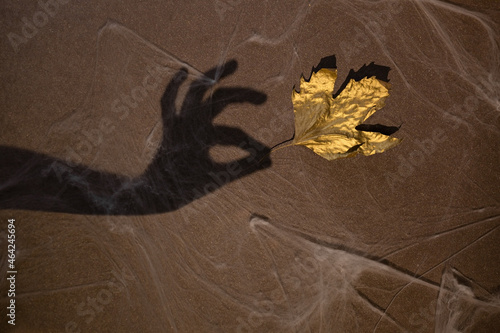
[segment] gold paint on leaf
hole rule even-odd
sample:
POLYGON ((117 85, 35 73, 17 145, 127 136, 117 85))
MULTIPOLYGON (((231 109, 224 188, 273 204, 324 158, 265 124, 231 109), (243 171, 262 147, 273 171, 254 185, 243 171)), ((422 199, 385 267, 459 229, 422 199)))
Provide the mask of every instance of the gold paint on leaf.
POLYGON ((300 83, 300 92, 293 91, 292 96, 295 118, 295 135, 293 141, 293 145, 302 145, 312 150, 317 154, 329 160, 353 156, 357 154, 370 155, 383 152, 399 144, 401 140, 376 132, 359 131, 354 128, 361 124, 374 113, 385 105, 385 100, 389 94, 390 84, 379 80, 374 77, 366 77, 356 82, 353 78, 337 97, 333 99, 334 86, 338 72, 334 69, 321 68, 317 73, 313 72, 308 82, 302 77, 300 83))

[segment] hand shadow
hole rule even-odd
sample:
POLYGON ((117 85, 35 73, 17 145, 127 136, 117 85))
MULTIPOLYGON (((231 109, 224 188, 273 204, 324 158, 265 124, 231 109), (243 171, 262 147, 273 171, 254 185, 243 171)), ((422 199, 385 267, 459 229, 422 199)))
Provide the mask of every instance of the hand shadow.
POLYGON ((266 101, 266 95, 252 89, 237 87, 212 89, 219 79, 234 73, 238 64, 234 60, 211 70, 191 84, 180 110, 176 110, 175 103, 180 86, 187 79, 187 70, 180 70, 168 84, 161 100, 163 135, 161 143, 148 167, 141 176, 134 178, 90 169, 83 165, 75 165, 61 159, 19 148, 0 146, 0 209, 17 209, 99 215, 142 215, 173 211, 235 180, 270 166, 269 148, 249 136, 238 128, 212 125, 213 118, 231 103, 244 103, 261 104, 266 101), (217 163, 210 158, 209 149, 215 145, 236 146, 247 152, 249 156, 227 163, 217 163), (210 95, 205 97, 210 90, 210 95))

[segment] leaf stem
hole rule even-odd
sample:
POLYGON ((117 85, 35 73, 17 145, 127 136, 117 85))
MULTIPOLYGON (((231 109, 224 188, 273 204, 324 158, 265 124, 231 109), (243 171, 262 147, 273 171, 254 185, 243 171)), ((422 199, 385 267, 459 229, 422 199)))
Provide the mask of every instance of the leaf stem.
POLYGON ((259 164, 267 157, 273 152, 274 152, 282 148, 289 147, 294 145, 293 141, 293 137, 292 139, 287 140, 273 146, 269 152, 270 153, 265 154, 257 163, 257 165, 259 164))
POLYGON ((282 148, 287 147, 294 145, 293 140, 293 138, 290 139, 285 141, 284 141, 272 147, 270 153, 278 150, 282 148), (291 142, 293 143, 290 143, 291 142))
POLYGON ((269 154, 283 148, 289 147, 295 145, 295 143, 291 142, 293 143, 283 144, 283 143, 276 147, 273 147, 269 153, 269 154))

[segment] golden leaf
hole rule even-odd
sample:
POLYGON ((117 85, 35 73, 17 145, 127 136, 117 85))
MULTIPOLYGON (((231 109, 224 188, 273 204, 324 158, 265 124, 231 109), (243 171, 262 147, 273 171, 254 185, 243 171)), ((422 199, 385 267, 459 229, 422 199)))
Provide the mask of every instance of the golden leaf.
POLYGON ((356 126, 360 125, 374 113, 385 105, 385 100, 389 94, 390 84, 379 80, 375 77, 366 77, 356 82, 353 78, 334 100, 333 95, 334 85, 338 72, 334 69, 323 68, 316 72, 312 72, 310 80, 306 81, 302 76, 300 83, 300 92, 293 91, 292 96, 295 118, 295 134, 292 145, 302 145, 312 150, 317 154, 329 160, 353 156, 357 154, 370 155, 382 152, 399 144, 401 140, 376 132, 368 132, 356 130, 356 126))

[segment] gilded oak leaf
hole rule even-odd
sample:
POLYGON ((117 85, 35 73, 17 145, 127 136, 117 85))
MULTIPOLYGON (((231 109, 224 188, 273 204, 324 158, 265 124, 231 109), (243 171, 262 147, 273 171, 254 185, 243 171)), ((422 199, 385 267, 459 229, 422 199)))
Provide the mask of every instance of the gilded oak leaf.
POLYGON ((374 113, 385 105, 385 100, 389 94, 390 84, 373 77, 366 77, 356 82, 353 78, 336 98, 332 97, 337 74, 336 69, 321 68, 318 72, 312 72, 310 80, 306 81, 302 76, 300 83, 300 92, 293 91, 292 96, 295 118, 295 134, 292 145, 302 145, 312 150, 317 154, 329 160, 353 156, 357 154, 370 155, 382 152, 399 144, 401 140, 376 132, 368 132, 357 130, 356 126, 360 125, 374 113))

